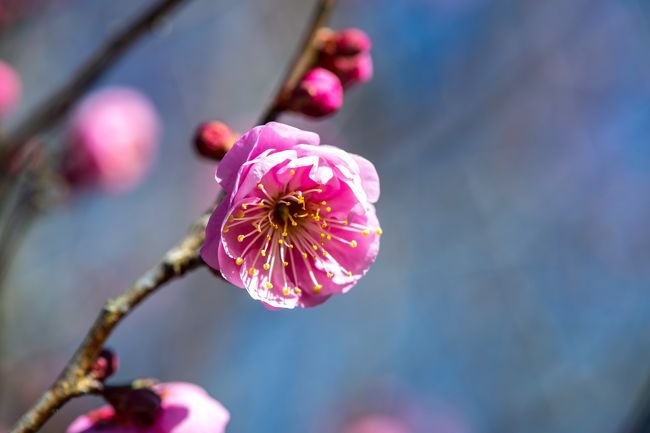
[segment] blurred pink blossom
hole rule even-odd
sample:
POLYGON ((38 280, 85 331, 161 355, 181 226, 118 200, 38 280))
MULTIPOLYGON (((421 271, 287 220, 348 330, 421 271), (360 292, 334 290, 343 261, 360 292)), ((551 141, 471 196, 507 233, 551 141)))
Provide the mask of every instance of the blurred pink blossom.
POLYGON ((298 85, 292 97, 289 105, 291 110, 312 117, 322 117, 332 114, 340 109, 343 104, 343 90, 341 82, 337 76, 328 70, 321 68, 314 68, 307 72, 298 85))
POLYGON ((403 421, 398 418, 387 415, 379 414, 377 415, 368 415, 357 419, 349 424, 344 428, 342 433, 413 433, 412 429, 403 421))
POLYGON ((230 419, 230 414, 219 402, 214 399, 203 389, 193 384, 177 382, 160 384, 155 387, 161 398, 160 408, 151 425, 143 426, 118 416, 113 408, 107 405, 79 417, 67 428, 67 433, 203 433, 223 433, 230 419))
POLYGON ((365 159, 332 146, 319 146, 319 135, 280 123, 270 123, 252 129, 240 138, 217 168, 216 178, 228 195, 210 218, 201 254, 207 264, 220 271, 227 280, 239 287, 246 288, 251 297, 272 308, 310 307, 322 303, 332 295, 348 292, 366 272, 377 256, 381 231, 373 204, 379 197, 379 180, 373 165, 365 159))
POLYGON ((69 144, 64 163, 64 173, 73 186, 97 186, 109 192, 121 192, 134 188, 149 170, 158 147, 159 121, 155 109, 149 100, 138 91, 126 88, 113 87, 101 90, 86 98, 74 113, 69 129, 69 144))
POLYGON ((4 115, 12 110, 20 100, 22 87, 20 76, 18 74, 9 64, 1 60, 0 61, 0 116, 4 115))

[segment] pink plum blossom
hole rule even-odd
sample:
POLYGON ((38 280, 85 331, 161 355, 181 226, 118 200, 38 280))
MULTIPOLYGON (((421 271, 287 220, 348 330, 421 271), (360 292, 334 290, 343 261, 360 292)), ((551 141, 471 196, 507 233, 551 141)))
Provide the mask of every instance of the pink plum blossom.
POLYGON ((112 406, 107 405, 79 417, 67 428, 67 433, 216 433, 224 433, 230 418, 229 412, 203 389, 193 384, 177 382, 160 384, 155 387, 155 391, 159 394, 161 401, 160 406, 152 421, 151 425, 144 425, 130 421, 128 418, 120 417, 112 406))
POLYGON ((97 186, 109 192, 122 192, 134 188, 148 171, 157 150, 159 131, 159 121, 154 107, 144 95, 133 89, 115 87, 104 89, 93 94, 83 101, 73 116, 69 130, 69 144, 64 162, 64 171, 72 186, 97 186))
POLYGON ((16 71, 7 63, 0 60, 0 116, 4 115, 12 110, 20 100, 22 86, 20 77, 16 71))
POLYGON ((289 108, 293 111, 301 113, 311 117, 322 117, 332 114, 340 109, 343 104, 343 90, 341 82, 335 74, 323 68, 313 68, 303 77, 293 94, 289 108))
POLYGON ((207 264, 220 271, 229 282, 248 291, 251 297, 271 308, 311 307, 320 304, 333 295, 348 292, 366 272, 377 256, 381 231, 373 204, 379 199, 379 181, 374 165, 365 159, 332 146, 319 145, 319 135, 275 122, 254 128, 242 136, 217 167, 216 179, 228 195, 210 217, 201 254, 207 264))

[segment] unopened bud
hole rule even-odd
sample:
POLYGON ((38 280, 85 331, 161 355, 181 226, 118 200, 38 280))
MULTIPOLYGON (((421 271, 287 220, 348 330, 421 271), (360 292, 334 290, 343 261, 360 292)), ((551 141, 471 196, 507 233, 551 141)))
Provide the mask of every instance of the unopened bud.
POLYGON ((343 103, 343 91, 340 80, 331 72, 322 68, 314 68, 307 72, 296 88, 287 107, 292 111, 297 112, 312 117, 321 117, 329 115, 339 110, 343 103))
POLYGON ((113 375, 117 371, 119 367, 119 359, 117 355, 112 350, 108 349, 103 349, 98 356, 92 368, 92 375, 98 380, 102 381, 113 375))
POLYGON ((197 152, 204 157, 214 160, 221 160, 234 144, 239 136, 233 132, 226 123, 219 121, 212 121, 201 124, 197 129, 194 140, 195 147, 197 152))
POLYGON ((318 61, 318 65, 335 73, 344 87, 348 87, 352 85, 366 82, 372 78, 373 70, 372 59, 370 53, 371 45, 371 41, 367 34, 359 29, 352 28, 334 32, 330 31, 322 32, 320 36, 320 53, 318 61))

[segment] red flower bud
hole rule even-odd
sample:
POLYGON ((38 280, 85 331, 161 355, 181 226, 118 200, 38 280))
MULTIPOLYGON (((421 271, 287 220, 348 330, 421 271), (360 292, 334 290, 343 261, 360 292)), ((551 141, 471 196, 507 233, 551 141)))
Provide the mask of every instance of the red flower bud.
POLYGON ((358 29, 353 28, 334 32, 326 30, 321 33, 320 52, 318 63, 320 66, 333 72, 340 80, 344 88, 352 85, 366 82, 372 77, 373 71, 372 59, 370 53, 371 41, 366 33, 358 29))
POLYGON ((202 123, 197 129, 194 140, 195 148, 200 155, 207 158, 215 160, 221 160, 234 144, 238 137, 224 122, 218 121, 202 123))
POLYGON ((343 91, 340 80, 331 72, 322 68, 315 68, 307 72, 295 90, 288 104, 288 109, 312 117, 321 117, 329 115, 339 110, 343 103, 343 91))

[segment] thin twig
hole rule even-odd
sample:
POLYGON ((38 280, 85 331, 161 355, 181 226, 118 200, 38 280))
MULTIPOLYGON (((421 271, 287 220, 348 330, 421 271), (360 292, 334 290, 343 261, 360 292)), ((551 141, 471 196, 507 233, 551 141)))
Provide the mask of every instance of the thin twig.
POLYGON ((319 0, 310 24, 304 36, 302 44, 293 59, 286 71, 281 85, 278 90, 276 95, 272 100, 261 119, 260 124, 264 124, 273 120, 280 114, 283 109, 284 104, 298 84, 300 80, 314 63, 317 53, 316 38, 319 29, 326 25, 333 10, 336 4, 336 0, 319 0))
POLYGON ((81 96, 103 76, 139 39, 152 29, 166 16, 179 6, 189 0, 159 0, 117 33, 90 57, 71 78, 68 82, 46 100, 9 136, 0 150, 2 154, 1 162, 6 163, 10 160, 7 156, 17 154, 22 147, 37 135, 56 124, 69 110, 81 96))
MULTIPOLYGON (((32 433, 38 431, 53 414, 71 398, 91 392, 96 388, 96 383, 88 376, 94 361, 114 329, 132 310, 164 284, 197 268, 203 264, 199 254, 199 250, 204 241, 207 222, 214 206, 195 222, 189 233, 165 255, 162 261, 137 280, 128 290, 113 300, 107 301, 95 322, 63 372, 55 382, 28 412, 23 415, 10 433, 32 433)), ((316 32, 325 22, 334 5, 335 0, 319 0, 314 18, 303 42, 289 69, 284 82, 269 109, 260 120, 260 124, 274 120, 280 112, 277 104, 283 92, 291 91, 307 68, 314 50, 313 43, 316 32)))

